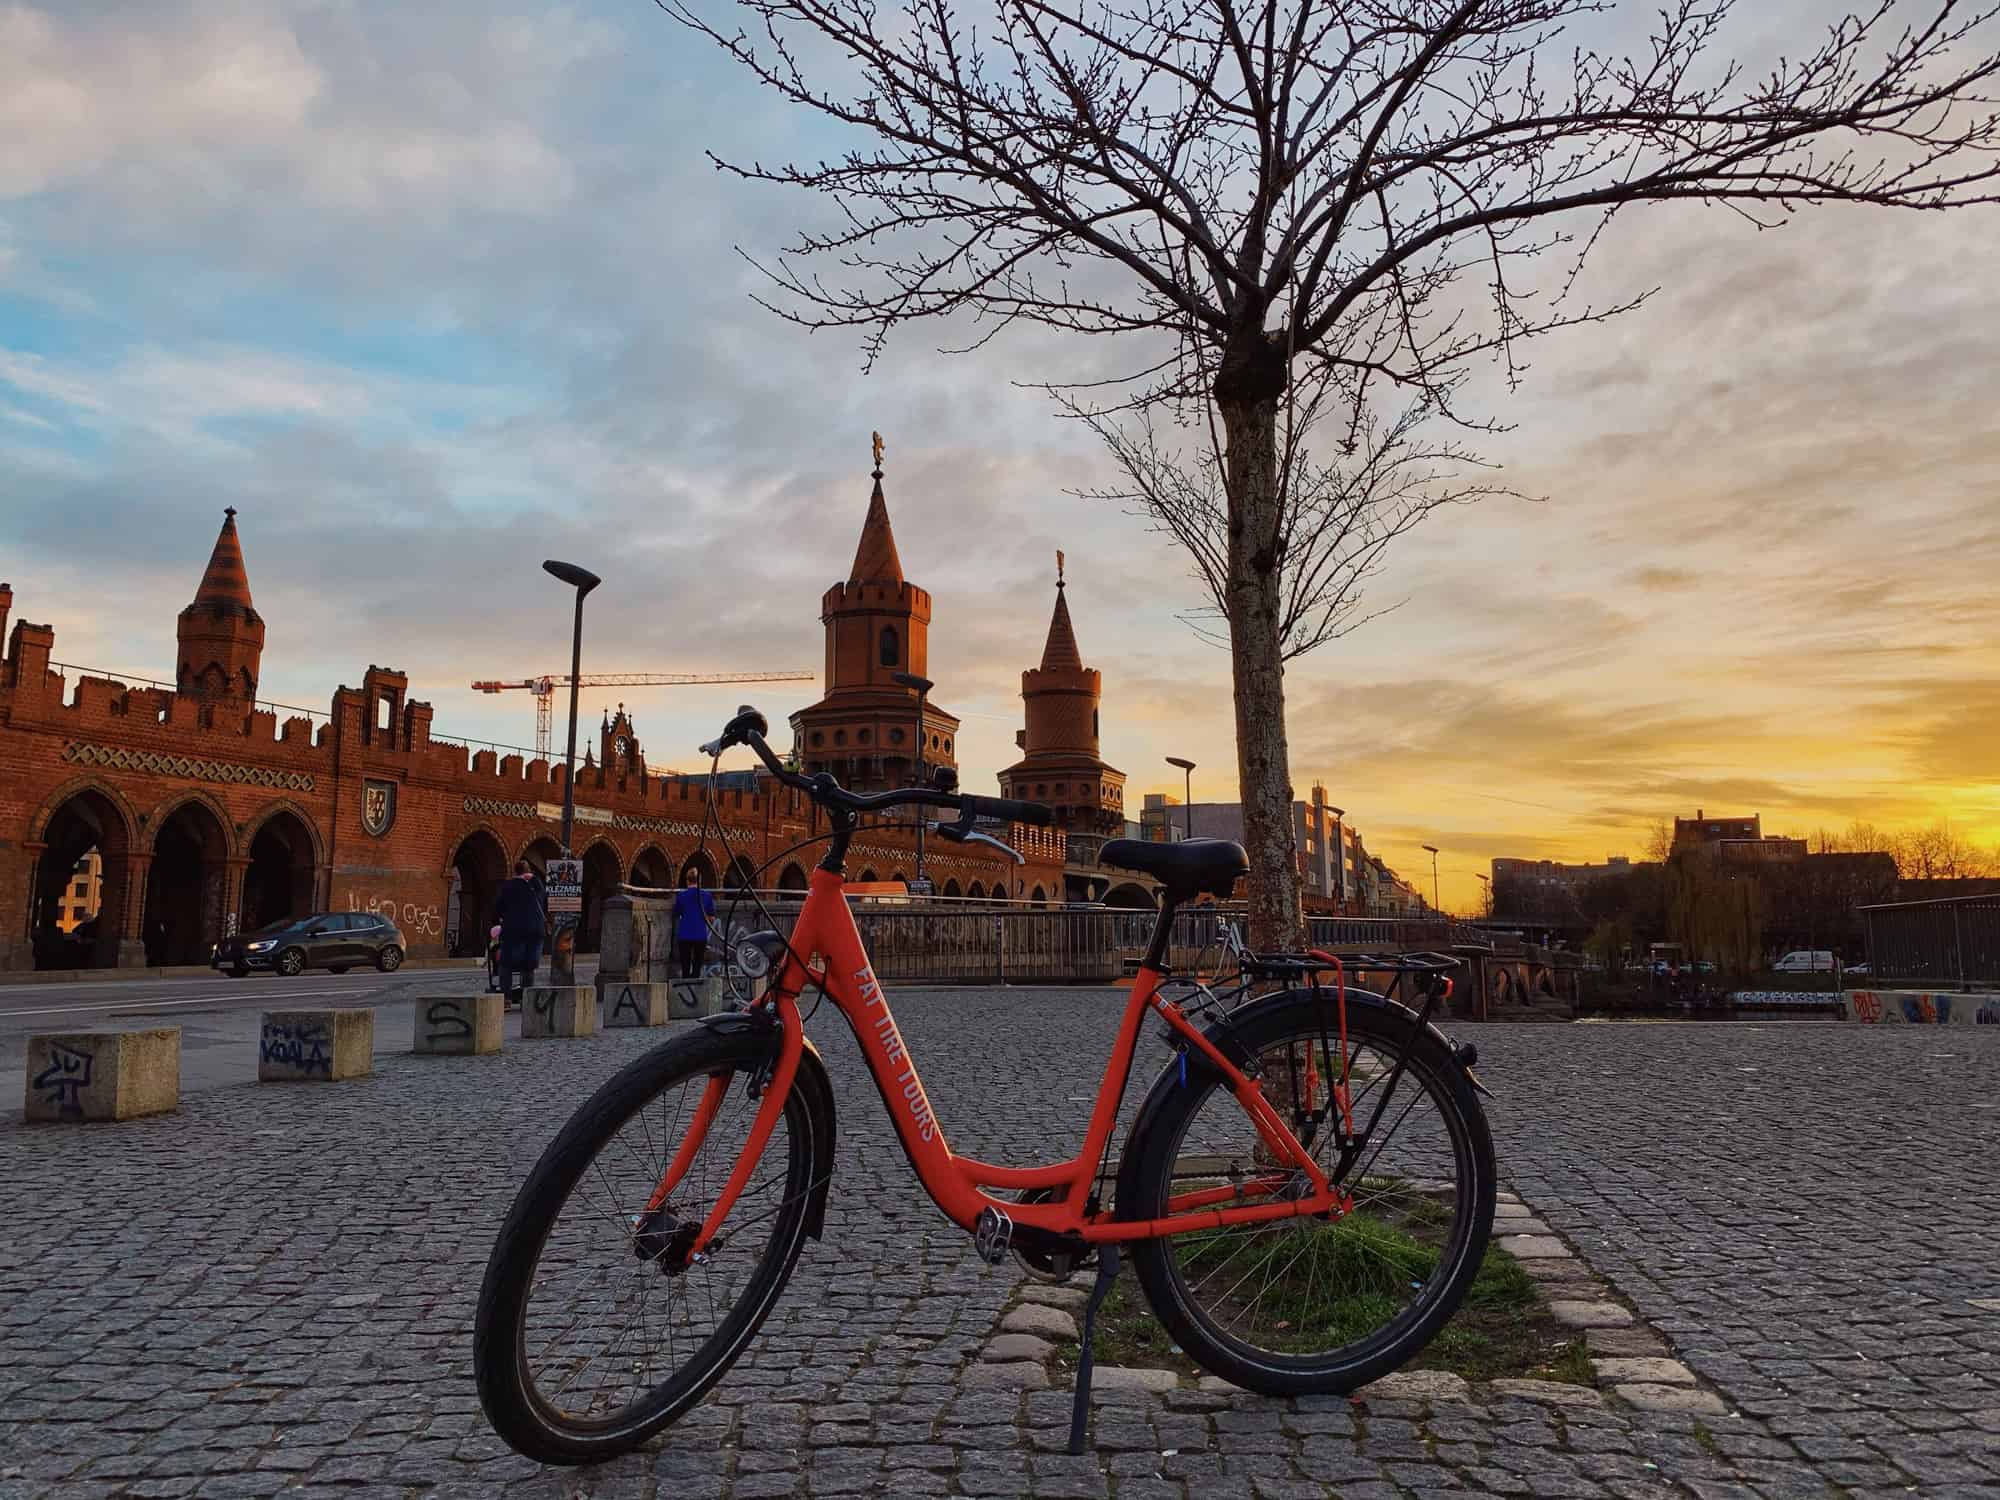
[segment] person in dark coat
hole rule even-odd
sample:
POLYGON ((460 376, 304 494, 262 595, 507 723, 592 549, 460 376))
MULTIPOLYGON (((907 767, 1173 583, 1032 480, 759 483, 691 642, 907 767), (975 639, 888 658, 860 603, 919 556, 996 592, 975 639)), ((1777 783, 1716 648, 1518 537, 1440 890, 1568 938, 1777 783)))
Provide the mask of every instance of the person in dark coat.
POLYGON ((699 873, 691 868, 684 876, 684 888, 676 894, 674 905, 676 943, 683 978, 700 978, 702 964, 705 957, 710 923, 715 911, 713 896, 701 887, 699 873))
POLYGON ((546 930, 546 911, 537 891, 533 868, 525 861, 516 862, 513 878, 502 883, 496 900, 495 919, 500 928, 500 970, 508 1007, 519 1007, 523 985, 532 985, 546 930))

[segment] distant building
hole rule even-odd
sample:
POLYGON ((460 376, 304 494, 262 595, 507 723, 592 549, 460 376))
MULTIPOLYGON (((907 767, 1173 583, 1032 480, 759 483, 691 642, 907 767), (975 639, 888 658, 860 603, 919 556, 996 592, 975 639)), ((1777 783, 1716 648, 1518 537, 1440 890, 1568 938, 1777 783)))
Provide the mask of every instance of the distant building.
POLYGON ((1501 920, 1574 926, 1582 920, 1584 891, 1594 882, 1607 877, 1629 874, 1635 866, 1627 856, 1610 856, 1602 863, 1570 863, 1497 857, 1491 861, 1493 916, 1501 920))
POLYGON ((68 936, 84 923, 96 917, 101 904, 102 876, 102 857, 95 848, 76 863, 69 884, 59 899, 55 927, 68 936))
MULTIPOLYGON (((1346 910, 1375 915, 1367 895, 1369 858, 1360 833, 1329 805, 1325 786, 1314 785, 1311 802, 1293 801, 1293 844, 1307 905, 1318 911, 1346 910)), ((1241 803, 1185 803, 1170 794, 1151 793, 1144 795, 1140 821, 1141 836, 1149 840, 1172 842, 1188 837, 1245 840, 1241 803)))
POLYGON ((1674 818, 1673 849, 1678 851, 1684 848, 1718 843, 1727 840, 1743 840, 1758 841, 1762 839, 1760 815, 1710 818, 1703 809, 1698 809, 1693 819, 1674 818))
POLYGON ((1520 883, 1525 888, 1578 890, 1592 881, 1606 876, 1631 873, 1632 861, 1626 856, 1608 856, 1603 864, 1570 864, 1552 861, 1497 857, 1491 861, 1492 880, 1497 892, 1503 881, 1520 883))

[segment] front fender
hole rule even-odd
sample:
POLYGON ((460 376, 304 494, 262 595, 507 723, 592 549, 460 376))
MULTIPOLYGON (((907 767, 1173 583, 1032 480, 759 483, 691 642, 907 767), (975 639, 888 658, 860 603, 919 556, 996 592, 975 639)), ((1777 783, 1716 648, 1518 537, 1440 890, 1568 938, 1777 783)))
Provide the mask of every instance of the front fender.
MULTIPOLYGON (((807 1111, 811 1137, 811 1178, 805 1223, 806 1232, 816 1240, 823 1238, 824 1220, 834 1162, 837 1127, 833 1088, 823 1058, 810 1037, 801 1037, 802 1049, 794 1087, 801 1095, 807 1111)), ((781 1039, 781 1030, 767 1012, 736 1011, 700 1018, 700 1024, 726 1034, 750 1036, 764 1042, 774 1057, 781 1039)))

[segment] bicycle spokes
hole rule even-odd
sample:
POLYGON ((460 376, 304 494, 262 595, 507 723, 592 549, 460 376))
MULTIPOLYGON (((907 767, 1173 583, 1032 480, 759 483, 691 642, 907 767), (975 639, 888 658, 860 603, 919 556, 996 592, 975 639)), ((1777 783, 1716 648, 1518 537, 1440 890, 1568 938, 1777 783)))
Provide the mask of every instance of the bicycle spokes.
POLYGON ((786 1165, 794 1158, 783 1113, 765 1150, 744 1171, 743 1185, 721 1234, 695 1255, 695 1236, 742 1160, 758 1111, 740 1072, 724 1071, 687 1078, 643 1105, 591 1159, 552 1225, 534 1273, 522 1331, 524 1369, 535 1395, 571 1422, 609 1421, 657 1389, 688 1362, 704 1357, 739 1299, 742 1281, 758 1263, 781 1210, 798 1197, 786 1165))
MULTIPOLYGON (((1345 1210, 1331 1215, 1234 1225, 1189 1234, 1172 1241, 1176 1276, 1185 1297, 1215 1329, 1253 1347, 1277 1353, 1312 1353, 1366 1341, 1388 1330, 1423 1301, 1436 1279, 1461 1209, 1449 1136, 1426 1082, 1405 1071, 1374 1131, 1363 1140, 1342 1186, 1351 1199, 1345 1210)), ((1269 1191, 1276 1167, 1269 1148, 1226 1091, 1216 1089, 1194 1114, 1175 1160, 1173 1194, 1201 1199, 1226 1189, 1269 1191)), ((1324 1064, 1309 1040, 1269 1048, 1257 1059, 1266 1094, 1323 1170, 1331 1176, 1340 1158, 1341 1111, 1331 1105, 1324 1064)), ((1392 1072, 1394 1059, 1359 1043, 1345 1060, 1354 1119, 1366 1120, 1392 1072)))

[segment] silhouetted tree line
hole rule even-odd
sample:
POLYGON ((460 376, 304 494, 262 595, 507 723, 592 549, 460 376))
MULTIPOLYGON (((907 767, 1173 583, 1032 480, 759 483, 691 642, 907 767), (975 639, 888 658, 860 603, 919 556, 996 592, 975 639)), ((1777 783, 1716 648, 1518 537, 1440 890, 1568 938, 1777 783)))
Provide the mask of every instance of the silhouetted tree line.
POLYGON ((2000 850, 1982 850, 1949 825, 1943 823, 1892 835, 1860 823, 1839 834, 1823 830, 1813 836, 1807 858, 1782 861, 1730 861, 1706 847, 1686 848, 1583 883, 1564 886, 1521 877, 1503 877, 1493 883, 1494 912, 1500 920, 1567 931, 1584 938, 1586 949, 1615 973, 1629 960, 1643 960, 1652 943, 1678 943, 1686 958, 1709 961, 1725 972, 1750 972, 1789 950, 1829 949, 1851 963, 1863 958, 1865 935, 1858 908, 1871 904, 2000 890, 2000 850))

